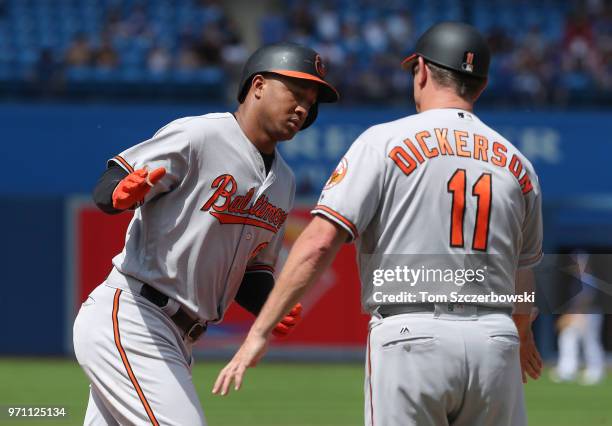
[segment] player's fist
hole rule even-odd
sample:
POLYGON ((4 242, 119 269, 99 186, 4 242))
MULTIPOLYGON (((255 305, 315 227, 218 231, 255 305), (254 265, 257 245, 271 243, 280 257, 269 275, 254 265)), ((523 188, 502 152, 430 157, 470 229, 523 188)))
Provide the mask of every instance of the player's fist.
POLYGON ((275 327, 272 331, 272 334, 277 337, 284 337, 288 335, 299 322, 301 319, 302 305, 298 302, 293 308, 275 327))
POLYGON ((118 183, 112 195, 113 207, 120 210, 129 209, 137 203, 142 201, 151 188, 166 174, 165 168, 161 167, 150 172, 145 168, 137 170, 131 173, 118 183))

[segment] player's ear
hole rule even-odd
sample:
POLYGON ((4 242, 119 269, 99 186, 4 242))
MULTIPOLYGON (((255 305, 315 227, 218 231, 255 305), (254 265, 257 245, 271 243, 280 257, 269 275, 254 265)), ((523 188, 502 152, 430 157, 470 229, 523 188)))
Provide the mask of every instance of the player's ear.
POLYGON ((251 82, 251 91, 256 98, 259 99, 261 98, 265 84, 266 84, 265 79, 262 74, 258 74, 253 77, 253 78, 251 82))

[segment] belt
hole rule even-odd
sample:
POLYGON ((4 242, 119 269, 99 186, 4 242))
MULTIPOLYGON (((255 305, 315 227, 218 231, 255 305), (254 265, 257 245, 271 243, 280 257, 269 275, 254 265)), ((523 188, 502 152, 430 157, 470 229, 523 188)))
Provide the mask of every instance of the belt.
MULTIPOLYGON (((183 338, 187 337, 192 341, 196 340, 207 330, 207 324, 192 319, 181 306, 175 314, 170 317, 183 333, 183 338)), ((140 295, 159 307, 164 308, 168 303, 169 297, 147 284, 143 284, 140 291, 140 295)))
POLYGON ((432 303, 423 303, 425 304, 386 305, 382 306, 378 309, 378 313, 382 318, 386 318, 391 316, 405 314, 409 313, 426 312, 435 312, 435 305, 432 303))
POLYGON ((512 308, 498 307, 499 308, 475 305, 451 303, 440 304, 430 303, 422 303, 424 304, 385 305, 378 308, 378 313, 382 318, 409 313, 428 312, 439 314, 473 314, 471 315, 501 313, 509 315, 512 313, 512 308))

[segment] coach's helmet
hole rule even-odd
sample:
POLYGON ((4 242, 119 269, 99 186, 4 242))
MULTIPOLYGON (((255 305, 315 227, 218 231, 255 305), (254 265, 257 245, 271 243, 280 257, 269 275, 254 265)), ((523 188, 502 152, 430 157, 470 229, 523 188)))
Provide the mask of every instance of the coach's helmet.
POLYGON ((486 41, 476 28, 467 24, 456 22, 442 22, 431 27, 418 39, 414 53, 406 58, 402 63, 403 69, 411 69, 420 55, 427 61, 437 65, 463 74, 470 75, 483 79, 487 78, 490 60, 490 52, 486 41))
POLYGON ((316 103, 310 108, 308 116, 300 130, 304 130, 314 122, 318 113, 318 102, 333 103, 339 99, 339 95, 334 87, 325 81, 326 68, 319 54, 310 48, 293 43, 279 43, 262 47, 253 53, 247 61, 243 69, 237 98, 239 103, 243 103, 250 87, 252 78, 256 75, 265 72, 273 73, 295 78, 311 80, 319 83, 319 90, 316 103))

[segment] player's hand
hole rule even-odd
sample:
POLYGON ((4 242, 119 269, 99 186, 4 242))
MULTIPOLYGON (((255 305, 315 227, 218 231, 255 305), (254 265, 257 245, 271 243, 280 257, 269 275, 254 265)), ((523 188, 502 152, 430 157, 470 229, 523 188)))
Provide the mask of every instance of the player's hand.
POLYGON ((301 315, 303 308, 301 304, 297 303, 293 308, 275 327, 272 331, 272 334, 276 337, 285 337, 291 333, 296 325, 300 322, 302 317, 301 315))
POLYGON ((217 378, 212 390, 212 394, 218 394, 225 396, 229 391, 233 381, 234 383, 234 390, 238 391, 242 384, 243 378, 247 368, 256 366, 257 362, 261 359, 267 350, 268 344, 268 338, 261 335, 255 335, 249 334, 247 338, 230 362, 222 369, 217 378))
POLYGON ((537 316, 537 311, 535 311, 529 315, 514 315, 513 317, 519 333, 520 345, 520 359, 522 379, 523 383, 527 383, 527 375, 533 379, 536 380, 540 377, 543 366, 543 363, 535 342, 531 325, 537 316))
POLYGON ((113 207, 120 210, 128 209, 144 199, 149 190, 166 174, 165 168, 161 167, 150 172, 145 168, 137 170, 131 173, 118 183, 112 195, 113 207))

